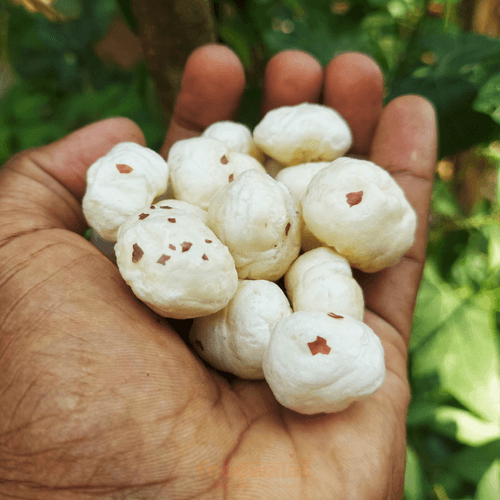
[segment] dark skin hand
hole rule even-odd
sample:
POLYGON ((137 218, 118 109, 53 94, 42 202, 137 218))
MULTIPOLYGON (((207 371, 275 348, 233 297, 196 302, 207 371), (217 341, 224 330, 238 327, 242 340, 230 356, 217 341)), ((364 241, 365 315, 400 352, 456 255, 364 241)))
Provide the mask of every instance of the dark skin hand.
MULTIPOLYGON (((113 118, 90 125, 53 144, 15 155, 0 172, 0 498, 44 500, 117 499, 257 499, 366 500, 402 498, 405 456, 405 422, 410 393, 407 378, 407 350, 415 300, 424 262, 429 202, 436 156, 436 127, 433 107, 421 97, 403 96, 382 107, 383 82, 380 70, 370 58, 359 54, 342 54, 323 69, 312 57, 294 50, 276 55, 269 63, 265 75, 262 113, 278 106, 319 101, 340 111, 353 130, 354 144, 350 153, 366 157, 387 169, 403 187, 419 218, 416 243, 395 267, 370 275, 357 274, 366 295, 365 322, 379 335, 385 350, 387 377, 380 391, 340 413, 314 416, 300 415, 278 405, 266 383, 231 380, 205 366, 179 336, 133 296, 114 265, 81 236, 86 227, 80 207, 87 168, 114 145, 125 140, 146 144, 139 128, 127 119, 113 118), (268 465, 258 473, 253 469, 248 464, 268 465)), ((235 119, 244 87, 244 70, 235 55, 225 47, 214 45, 198 49, 188 61, 173 121, 161 152, 165 156, 174 140, 194 136, 214 121, 235 119)))

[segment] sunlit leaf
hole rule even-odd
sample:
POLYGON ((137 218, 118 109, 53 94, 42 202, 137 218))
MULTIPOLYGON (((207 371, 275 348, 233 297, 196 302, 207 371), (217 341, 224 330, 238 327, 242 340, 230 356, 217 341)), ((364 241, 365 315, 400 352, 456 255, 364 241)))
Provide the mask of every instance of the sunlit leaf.
POLYGON ((425 479, 419 460, 418 456, 414 450, 409 446, 407 446, 407 455, 405 475, 405 481, 404 488, 405 500, 425 500, 425 493, 426 489, 425 484, 425 479))
POLYGON ((486 83, 484 83, 480 89, 476 99, 473 104, 473 109, 480 112, 488 114, 496 121, 500 124, 500 73, 493 75, 486 83))
POLYGON ((419 291, 414 318, 410 349, 413 351, 418 348, 429 337, 437 335, 456 311, 465 304, 470 293, 466 290, 460 294, 449 285, 442 280, 436 267, 432 261, 428 261, 425 267, 423 280, 419 291))
POLYGON ((432 426, 434 429, 465 444, 472 446, 482 445, 486 443, 500 438, 500 424, 497 422, 489 422, 478 418, 465 410, 451 407, 442 406, 435 409, 432 416, 433 421, 432 426))
POLYGON ((500 459, 494 462, 487 470, 484 475, 481 479, 478 485, 476 493, 475 500, 498 500, 500 497, 500 459))
POLYGON ((414 326, 417 336, 416 343, 412 343, 413 350, 412 361, 412 375, 415 381, 438 376, 441 386, 475 414, 496 423, 500 417, 500 381, 498 344, 494 320, 497 305, 493 294, 485 292, 470 296, 470 290, 464 289, 453 290, 449 285, 441 281, 432 266, 428 264, 423 285, 416 312, 414 326))

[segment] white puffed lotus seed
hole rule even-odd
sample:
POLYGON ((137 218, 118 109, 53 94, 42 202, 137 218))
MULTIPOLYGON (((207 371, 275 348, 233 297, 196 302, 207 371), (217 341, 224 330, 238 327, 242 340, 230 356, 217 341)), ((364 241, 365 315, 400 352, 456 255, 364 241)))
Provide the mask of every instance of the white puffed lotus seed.
POLYGON ((363 293, 360 286, 352 276, 351 268, 346 260, 331 249, 325 248, 319 248, 303 254, 294 262, 285 275, 285 285, 294 311, 316 311, 328 313, 333 311, 341 315, 346 314, 362 322, 364 315, 364 302, 363 293))
POLYGON ((253 132, 254 140, 259 148, 269 156, 286 166, 316 161, 331 161, 343 155, 350 147, 352 143, 352 135, 348 125, 339 113, 329 107, 317 104, 304 103, 296 106, 285 106, 269 111, 255 128, 253 132))
MULTIPOLYGON (((275 179, 286 185, 292 194, 300 203, 302 198, 305 194, 308 186, 314 175, 331 164, 331 162, 311 162, 285 168, 278 172, 275 179)), ((321 246, 322 244, 303 223, 301 231, 301 249, 305 252, 321 246)))
POLYGON ((168 165, 162 157, 150 149, 131 142, 125 142, 116 145, 103 157, 90 166, 87 172, 87 187, 82 202, 83 213, 89 225, 105 240, 115 242, 119 226, 134 212, 152 203, 155 198, 167 190, 169 175, 168 165))
POLYGON ((285 295, 275 283, 265 280, 240 280, 235 295, 224 309, 212 315, 194 319, 190 334, 190 340, 196 352, 214 367, 246 379, 264 379, 262 368, 262 359, 264 352, 268 345, 271 332, 278 321, 284 317, 291 315, 292 311, 285 295))
POLYGON ((228 248, 234 258, 240 279, 266 279, 274 282, 283 275, 300 251, 300 218, 299 207, 286 187, 269 176, 254 170, 249 170, 244 172, 233 182, 216 195, 209 206, 207 224, 228 248))
POLYGON ((187 319, 211 314, 225 307, 236 291, 238 279, 233 259, 227 248, 204 223, 201 216, 195 214, 196 210, 186 210, 175 208, 167 200, 135 213, 120 227, 115 250, 119 271, 136 296, 157 313, 168 318, 187 319))
POLYGON ((218 140, 226 145, 230 151, 243 153, 251 156, 262 163, 264 159, 264 155, 254 142, 251 130, 246 126, 244 124, 232 121, 220 121, 212 124, 204 130, 202 136, 218 140))
POLYGON ((385 379, 384 350, 378 337, 367 325, 346 315, 327 314, 322 312, 299 311, 279 321, 272 332, 269 344, 263 356, 263 369, 266 380, 279 403, 290 409, 303 414, 328 413, 342 411, 355 401, 371 395, 380 388, 385 379))
POLYGON ((317 173, 310 182, 306 194, 302 199, 302 214, 306 225, 310 230, 324 245, 331 246, 354 266, 366 272, 375 272, 395 264, 408 250, 413 244, 417 220, 415 211, 406 199, 403 191, 394 179, 385 170, 371 162, 352 158, 339 158, 326 168, 317 173))
POLYGON ((175 199, 186 201, 207 210, 211 200, 219 191, 233 181, 244 171, 250 169, 258 170, 264 173, 265 169, 257 160, 249 155, 230 151, 228 147, 218 140, 206 137, 196 137, 176 142, 169 151, 168 160, 170 168, 170 178, 175 199))

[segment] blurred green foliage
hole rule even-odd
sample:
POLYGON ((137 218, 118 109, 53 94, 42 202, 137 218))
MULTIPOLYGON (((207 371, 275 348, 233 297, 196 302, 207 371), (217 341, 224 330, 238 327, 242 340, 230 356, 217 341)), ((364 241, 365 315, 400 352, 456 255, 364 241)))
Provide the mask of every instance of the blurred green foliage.
MULTIPOLYGON (((436 175, 427 262, 418 299, 409 356, 409 372, 412 394, 407 426, 408 440, 405 496, 407 500, 498 500, 500 496, 500 306, 500 189, 493 198, 480 197, 471 210, 466 210, 458 201, 452 184, 436 175)), ((292 48, 306 50, 324 65, 340 52, 356 50, 370 54, 378 62, 385 75, 387 101, 407 92, 425 96, 434 104, 439 118, 440 157, 451 155, 471 146, 477 146, 476 155, 487 163, 497 179, 500 171, 500 122, 500 41, 464 31, 455 1, 434 2, 432 11, 426 0, 222 0, 213 2, 220 40, 233 48, 246 68, 248 84, 239 119, 253 127, 258 120, 261 78, 265 62, 279 51, 292 48)), ((149 147, 159 149, 165 130, 152 82, 143 62, 131 73, 106 65, 96 56, 93 46, 104 35, 119 6, 112 0, 58 0, 54 5, 70 19, 64 22, 53 22, 5 1, 0 4, 0 45, 2 61, 11 65, 16 76, 14 85, 0 99, 0 164, 17 151, 51 142, 88 123, 110 116, 129 116, 144 130, 149 147)), ((123 16, 136 29, 129 0, 118 0, 123 16)))

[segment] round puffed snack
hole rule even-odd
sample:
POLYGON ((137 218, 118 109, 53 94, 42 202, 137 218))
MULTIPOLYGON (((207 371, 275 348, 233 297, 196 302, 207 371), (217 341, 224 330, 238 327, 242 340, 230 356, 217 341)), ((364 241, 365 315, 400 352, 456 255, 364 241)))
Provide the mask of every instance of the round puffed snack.
POLYGON ((259 148, 269 156, 286 166, 317 161, 331 161, 343 155, 350 147, 352 143, 352 135, 348 125, 339 113, 329 107, 317 104, 304 103, 296 106, 286 106, 270 110, 255 128, 253 132, 254 140, 259 148))
POLYGON ((220 121, 212 124, 203 131, 202 136, 218 140, 226 145, 230 151, 243 153, 252 156, 260 162, 264 161, 264 154, 256 145, 253 139, 251 130, 246 126, 244 124, 232 121, 220 121))
POLYGON ((265 280, 240 280, 236 294, 224 309, 212 315, 194 319, 190 334, 190 340, 197 354, 216 368, 246 379, 264 379, 262 368, 262 359, 264 352, 268 345, 271 332, 278 321, 284 317, 291 315, 292 311, 285 295, 276 283, 265 280))
MULTIPOLYGON (((308 186, 314 175, 331 164, 331 162, 311 162, 285 168, 278 172, 274 179, 286 185, 290 191, 300 203, 301 199, 305 195, 308 186)), ((301 233, 301 247, 302 251, 306 252, 322 246, 322 244, 303 223, 301 233)))
POLYGON ((371 162, 352 158, 339 158, 328 167, 316 174, 310 183, 306 194, 302 199, 302 214, 306 225, 314 235, 325 245, 330 246, 347 259, 351 265, 367 272, 375 272, 395 264, 408 250, 413 244, 417 222, 416 213, 405 197, 404 192, 393 178, 385 170, 371 162))
POLYGON ((207 137, 196 137, 176 142, 169 151, 168 160, 170 171, 170 178, 175 199, 186 201, 207 210, 211 200, 219 191, 233 181, 245 170, 254 169, 265 172, 264 167, 252 156, 237 152, 231 152, 227 146, 218 140, 207 137))
POLYGON ((346 314, 362 322, 364 315, 364 299, 362 289, 352 276, 351 268, 346 260, 332 250, 325 248, 318 248, 302 255, 294 262, 285 275, 285 285, 287 289, 287 293, 292 303, 294 311, 317 311, 326 313, 333 311, 341 315, 346 314), (312 254, 323 253, 322 251, 331 252, 330 258, 319 262, 324 255, 318 256, 312 254))
POLYGON ((131 142, 125 142, 116 145, 104 156, 91 165, 87 172, 87 182, 86 191, 82 201, 82 207, 84 215, 89 225, 105 240, 116 242, 118 228, 134 212, 150 204, 159 196, 167 190, 169 175, 169 166, 162 157, 150 149, 131 142))
POLYGON ((211 314, 225 307, 236 291, 238 280, 234 261, 227 248, 203 222, 201 218, 187 210, 171 208, 167 200, 135 213, 120 227, 115 248, 118 268, 123 278, 132 289, 135 295, 159 315, 177 319, 187 319, 211 314))
POLYGON ((351 267, 346 259, 333 250, 327 247, 319 247, 319 248, 306 252, 296 259, 287 271, 284 277, 284 282, 286 291, 289 298, 293 303, 293 295, 294 291, 302 280, 305 273, 310 269, 321 264, 328 263, 331 269, 337 274, 341 274, 348 277, 352 276, 351 267))
POLYGON ((300 219, 299 206, 286 187, 269 176, 253 170, 249 170, 244 172, 233 182, 216 195, 209 206, 207 224, 227 247, 233 256, 240 279, 265 279, 274 281, 282 277, 300 251, 300 219))
POLYGON ((272 332, 269 344, 263 356, 263 367, 265 378, 279 403, 290 409, 303 414, 328 413, 342 411, 355 401, 370 395, 380 388, 385 379, 384 350, 378 337, 367 325, 348 316, 331 313, 299 311, 279 321, 272 332))

